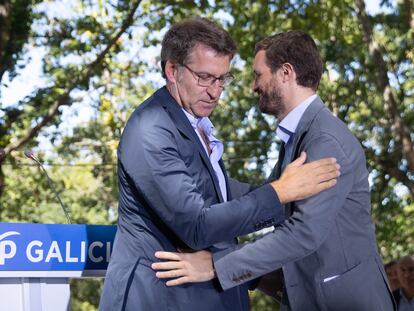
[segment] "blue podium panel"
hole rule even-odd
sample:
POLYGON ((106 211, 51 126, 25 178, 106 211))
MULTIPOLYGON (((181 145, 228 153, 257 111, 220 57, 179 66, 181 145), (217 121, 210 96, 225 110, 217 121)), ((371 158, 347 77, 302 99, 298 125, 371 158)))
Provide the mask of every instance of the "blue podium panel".
POLYGON ((117 226, 91 225, 38 224, 20 223, 0 223, 0 277, 73 277, 104 276, 109 261, 117 226))

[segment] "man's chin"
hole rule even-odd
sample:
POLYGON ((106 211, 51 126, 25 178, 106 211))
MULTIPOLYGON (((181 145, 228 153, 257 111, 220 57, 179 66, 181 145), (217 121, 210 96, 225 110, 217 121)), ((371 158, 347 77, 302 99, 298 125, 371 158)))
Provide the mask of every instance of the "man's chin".
POLYGON ((206 104, 202 106, 204 107, 199 107, 196 112, 199 117, 209 117, 214 110, 217 105, 218 104, 206 104))
POLYGON ((214 109, 214 108, 212 109, 204 109, 196 112, 196 116, 197 118, 208 117, 210 116, 214 109))
POLYGON ((268 106, 266 104, 262 103, 259 102, 258 106, 260 111, 263 113, 264 113, 268 114, 269 112, 268 106))

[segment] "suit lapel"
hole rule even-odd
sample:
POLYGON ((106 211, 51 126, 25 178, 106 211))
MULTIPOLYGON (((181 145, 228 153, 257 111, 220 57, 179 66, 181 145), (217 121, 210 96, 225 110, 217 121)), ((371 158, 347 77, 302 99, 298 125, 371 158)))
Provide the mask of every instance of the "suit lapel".
POLYGON ((323 103, 318 96, 309 106, 305 111, 301 118, 295 131, 294 136, 291 157, 287 163, 289 163, 296 159, 299 155, 299 150, 302 142, 305 137, 307 132, 313 121, 318 112, 325 107, 323 103))
MULTIPOLYGON (((318 96, 309 106, 305 111, 298 125, 293 137, 293 143, 291 157, 287 163, 290 163, 299 156, 299 152, 301 144, 306 135, 311 124, 318 112, 325 107, 323 103, 318 96)), ((282 143, 279 154, 279 158, 274 170, 269 178, 271 182, 271 180, 279 179, 281 175, 281 168, 285 152, 284 143, 282 143)), ((287 220, 291 215, 292 203, 285 204, 285 216, 287 220)))
MULTIPOLYGON (((201 142, 192 126, 190 122, 182 110, 182 109, 168 91, 166 87, 164 87, 158 91, 161 98, 160 102, 169 114, 172 120, 178 131, 191 140, 197 148, 198 151, 202 159, 204 164, 207 168, 214 185, 216 192, 220 202, 224 202, 221 192, 218 180, 204 147, 201 142)), ((227 186, 227 175, 222 167, 224 173, 227 186)))

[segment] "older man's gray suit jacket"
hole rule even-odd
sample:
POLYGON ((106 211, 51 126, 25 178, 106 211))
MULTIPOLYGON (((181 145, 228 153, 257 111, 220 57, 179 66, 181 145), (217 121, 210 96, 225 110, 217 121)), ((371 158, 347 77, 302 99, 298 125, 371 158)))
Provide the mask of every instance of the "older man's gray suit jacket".
MULTIPOLYGON (((302 151, 307 151, 307 162, 327 157, 335 157, 341 166, 341 175, 336 186, 312 197, 286 206, 287 220, 272 232, 257 240, 242 247, 237 245, 232 253, 228 251, 214 254, 215 268, 222 287, 228 289, 282 267, 284 276, 284 284, 288 299, 283 300, 286 304, 290 303, 290 309, 296 311, 386 311, 395 310, 381 260, 378 254, 373 222, 371 216, 370 195, 365 156, 360 144, 344 123, 332 115, 318 97, 307 109, 299 123, 293 142, 292 161, 302 151)), ((278 163, 272 178, 280 176, 280 168, 278 163)), ((290 310, 286 305, 281 309, 290 310)))
POLYGON ((136 109, 128 121, 118 149, 119 203, 118 229, 100 303, 100 310, 128 310, 143 311, 182 310, 201 311, 248 310, 247 286, 243 285, 224 292, 216 281, 167 288, 164 280, 158 280, 150 266, 155 260, 154 253, 160 250, 175 251, 179 248, 208 249, 214 252, 225 249, 236 244, 235 237, 257 230, 263 227, 279 223, 284 220, 283 208, 270 184, 263 186, 242 197, 249 189, 247 185, 226 179, 229 199, 236 197, 239 199, 223 203, 218 181, 207 155, 198 137, 181 108, 164 86, 136 109))

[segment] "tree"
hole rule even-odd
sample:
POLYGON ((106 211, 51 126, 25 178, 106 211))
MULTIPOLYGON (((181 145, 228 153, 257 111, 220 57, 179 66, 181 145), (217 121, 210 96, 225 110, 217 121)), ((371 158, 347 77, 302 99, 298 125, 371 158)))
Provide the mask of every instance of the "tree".
MULTIPOLYGON (((50 141, 53 149, 38 153, 45 163, 76 223, 114 223, 116 219, 117 196, 116 175, 116 146, 129 113, 162 83, 157 65, 160 41, 167 26, 188 16, 199 15, 215 19, 229 31, 240 47, 233 69, 237 78, 233 86, 225 90, 221 104, 212 117, 225 144, 225 163, 232 177, 255 183, 263 181, 277 150, 274 119, 265 117, 257 110, 255 97, 250 88, 254 44, 264 36, 293 28, 306 30, 315 38, 325 60, 325 71, 318 93, 338 117, 345 121, 364 146, 370 171, 373 211, 381 253, 386 261, 414 251, 413 200, 414 181, 413 116, 413 52, 414 28, 412 3, 408 0, 396 2, 382 1, 384 10, 374 14, 367 13, 363 0, 290 1, 233 1, 163 1, 155 4, 150 1, 70 1, 71 14, 59 14, 53 9, 59 2, 4 0, 0 6, 0 32, 0 78, 3 95, 27 62, 28 52, 35 47, 43 50, 43 78, 47 83, 13 105, 0 104, 0 146, 7 156, 0 160, 0 216, 3 221, 64 222, 64 218, 45 180, 20 153, 25 148, 35 147, 42 141, 50 141), (68 127, 68 120, 76 120, 76 107, 88 107, 91 115, 87 121, 68 127)), ((74 282, 74 309, 95 309, 100 292, 89 290, 98 284, 79 284, 74 282), (86 303, 81 287, 96 294, 86 303)), ((276 306, 255 293, 253 297, 253 309, 262 310, 276 306)))

